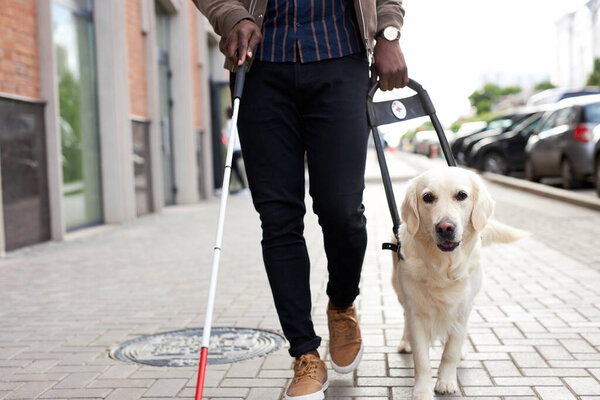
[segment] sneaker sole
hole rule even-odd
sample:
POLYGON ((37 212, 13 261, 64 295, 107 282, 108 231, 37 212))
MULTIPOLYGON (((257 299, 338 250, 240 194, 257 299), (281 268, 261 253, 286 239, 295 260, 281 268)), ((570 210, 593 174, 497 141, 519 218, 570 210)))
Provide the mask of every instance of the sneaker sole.
POLYGON ((346 374, 356 370, 362 358, 364 348, 364 344, 362 343, 361 342, 361 346, 357 355, 351 364, 350 364, 346 366, 339 366, 334 363, 333 360, 329 360, 331 361, 332 368, 337 372, 342 374, 346 374))
POLYGON ((287 400, 322 400, 325 398, 324 393, 328 388, 328 381, 327 381, 322 385, 322 389, 320 391, 310 394, 299 396, 297 396, 291 397, 286 394, 284 395, 284 399, 287 400))

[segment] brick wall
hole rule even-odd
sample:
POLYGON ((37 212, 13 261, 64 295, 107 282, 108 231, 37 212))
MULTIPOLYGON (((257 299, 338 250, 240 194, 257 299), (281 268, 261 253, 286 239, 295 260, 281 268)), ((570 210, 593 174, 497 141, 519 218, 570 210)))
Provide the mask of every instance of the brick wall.
POLYGON ((126 0, 125 5, 127 30, 128 50, 128 68, 130 96, 130 110, 131 114, 141 117, 148 117, 147 92, 146 67, 146 44, 147 36, 142 32, 141 19, 141 2, 138 0, 126 0))
POLYGON ((40 84, 37 30, 37 17, 36 0, 0 0, 0 91, 12 94, 38 99, 40 95, 40 84))

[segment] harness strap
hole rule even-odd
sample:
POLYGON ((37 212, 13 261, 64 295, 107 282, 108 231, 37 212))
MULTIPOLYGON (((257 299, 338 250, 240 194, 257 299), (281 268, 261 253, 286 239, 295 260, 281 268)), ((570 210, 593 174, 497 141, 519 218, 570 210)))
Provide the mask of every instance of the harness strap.
POLYGON ((397 244, 391 243, 383 243, 382 246, 382 250, 390 250, 396 252, 399 259, 404 260, 404 259, 401 253, 401 245, 399 241, 397 244))

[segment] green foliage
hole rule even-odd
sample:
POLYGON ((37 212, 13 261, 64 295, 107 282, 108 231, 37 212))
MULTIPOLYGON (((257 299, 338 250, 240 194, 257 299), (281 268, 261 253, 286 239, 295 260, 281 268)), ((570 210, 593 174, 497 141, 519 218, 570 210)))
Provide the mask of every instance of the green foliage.
POLYGON ((460 128, 462 125, 462 124, 466 122, 466 120, 459 119, 451 124, 450 129, 452 131, 456 133, 460 128))
POLYGON ((477 116, 479 115, 491 112, 493 105, 497 103, 503 97, 519 93, 523 90, 518 86, 510 86, 502 88, 494 83, 486 83, 483 88, 472 93, 469 97, 470 102, 476 109, 477 116))
POLYGON ((509 87, 505 87, 500 90, 500 96, 505 96, 517 94, 522 92, 522 88, 518 86, 507 86, 509 87))
POLYGON ((80 89, 78 80, 67 67, 67 54, 64 48, 57 46, 58 92, 60 107, 60 119, 61 139, 63 159, 63 178, 65 183, 75 182, 83 179, 81 139, 80 89))
POLYGON ((588 79, 587 84, 589 86, 600 86, 600 58, 596 58, 594 61, 594 68, 588 79))
POLYGON ((412 129, 410 130, 409 130, 405 133, 403 135, 401 139, 403 140, 406 139, 411 139, 415 136, 418 131, 418 129, 412 129))
POLYGON ((416 134, 418 132, 425 130, 435 130, 431 121, 427 121, 417 128, 409 130, 402 136, 402 139, 412 139, 416 134))
POLYGON ((541 91, 551 89, 553 89, 557 87, 548 80, 537 83, 534 87, 534 90, 537 91, 541 91))
POLYGON ((477 115, 480 115, 486 113, 491 112, 492 106, 492 101, 487 99, 483 99, 475 103, 476 111, 477 115))

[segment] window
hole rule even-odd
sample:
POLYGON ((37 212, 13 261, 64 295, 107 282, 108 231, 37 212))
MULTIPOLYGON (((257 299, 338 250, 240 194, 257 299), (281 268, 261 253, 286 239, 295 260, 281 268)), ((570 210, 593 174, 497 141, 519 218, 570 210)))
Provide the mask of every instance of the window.
POLYGON ((600 103, 596 103, 585 106, 584 111, 584 121, 588 123, 593 123, 600 124, 600 103))
POLYGON ((508 118, 501 118, 494 120, 491 121, 486 128, 486 130, 489 130, 501 128, 505 128, 509 127, 512 123, 512 119, 507 117, 508 118))
POLYGON ((61 138, 63 182, 63 198, 65 221, 68 230, 101 222, 102 218, 100 159, 98 124, 94 34, 90 0, 56 0, 52 5, 53 37, 56 56, 59 105, 59 122, 61 138))
POLYGON ((560 110, 556 111, 555 111, 550 115, 543 120, 540 131, 541 132, 552 129, 552 128, 556 126, 555 121, 560 110))
POLYGON ((557 112, 556 122, 555 120, 554 127, 556 127, 565 125, 569 125, 571 124, 576 113, 576 111, 573 107, 569 107, 561 110, 557 112))
POLYGON ((524 127, 524 128, 520 130, 519 134, 524 137, 527 137, 531 135, 536 129, 538 127, 541 120, 541 117, 542 116, 538 115, 533 117, 532 116, 533 120, 532 122, 530 118, 529 120, 529 124, 524 127))

